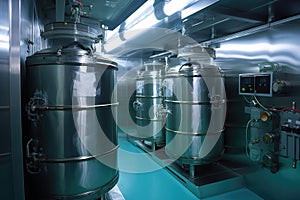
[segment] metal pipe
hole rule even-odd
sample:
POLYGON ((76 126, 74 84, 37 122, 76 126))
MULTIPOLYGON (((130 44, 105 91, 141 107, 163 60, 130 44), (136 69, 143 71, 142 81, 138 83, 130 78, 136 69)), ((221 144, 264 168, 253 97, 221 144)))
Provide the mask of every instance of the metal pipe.
POLYGON ((166 52, 164 52, 150 56, 149 58, 154 59, 152 58, 165 57, 169 55, 172 55, 173 53, 168 51, 166 52))
POLYGON ((208 46, 214 44, 220 43, 226 41, 239 38, 245 36, 260 32, 261 32, 270 28, 274 26, 280 25, 285 23, 300 19, 300 14, 284 19, 280 20, 266 24, 252 28, 239 32, 233 34, 218 38, 210 40, 205 41, 200 43, 194 46, 208 46))
POLYGON ((56 22, 64 22, 65 8, 65 0, 56 0, 56 22))

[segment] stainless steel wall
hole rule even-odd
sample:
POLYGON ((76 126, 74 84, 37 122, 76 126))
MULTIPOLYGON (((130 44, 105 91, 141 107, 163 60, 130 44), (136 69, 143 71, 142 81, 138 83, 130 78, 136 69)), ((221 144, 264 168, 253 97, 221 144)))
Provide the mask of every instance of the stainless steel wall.
MULTIPOLYGON (((225 73, 226 89, 226 93, 228 101, 228 105, 226 122, 225 145, 230 149, 239 149, 244 148, 245 138, 245 127, 246 123, 249 119, 249 115, 244 113, 244 107, 246 103, 242 97, 238 95, 238 73, 251 72, 259 72, 257 64, 265 61, 274 62, 278 62, 283 68, 276 76, 285 80, 290 80, 292 88, 286 96, 278 96, 259 98, 265 106, 290 107, 293 100, 300 104, 300 95, 299 91, 300 87, 299 81, 300 69, 299 65, 300 61, 300 42, 299 38, 300 28, 300 19, 290 21, 275 24, 269 28, 251 35, 221 43, 219 48, 216 49, 217 63, 225 73)), ((273 174, 268 170, 262 168, 255 163, 252 164, 258 168, 246 175, 246 183, 249 188, 260 195, 265 199, 298 199, 300 195, 299 188, 300 172, 300 168, 292 169, 292 160, 287 158, 280 158, 280 169, 278 173, 273 174)))
POLYGON ((10 93, 9 88, 9 78, 10 74, 9 61, 9 47, 10 43, 9 38, 9 27, 10 23, 9 16, 9 1, 1 1, 0 4, 0 58, 0 89, 1 93, 0 98, 0 128, 1 132, 0 149, 0 194, 3 195, 4 199, 11 199, 13 192, 12 174, 11 155, 11 143, 10 145, 11 137, 10 123, 9 106, 9 97, 10 93))
POLYGON ((21 121, 22 115, 21 96, 21 72, 24 67, 24 62, 25 58, 28 54, 32 53, 33 49, 29 49, 27 44, 29 40, 38 42, 35 48, 39 48, 41 41, 39 38, 39 30, 34 22, 34 21, 38 21, 34 16, 34 5, 32 0, 27 1, 19 0, 0 1, 0 88, 1 93, 0 98, 0 128, 1 132, 0 147, 0 189, 1 199, 24 199, 23 163, 22 144, 22 125, 21 121))

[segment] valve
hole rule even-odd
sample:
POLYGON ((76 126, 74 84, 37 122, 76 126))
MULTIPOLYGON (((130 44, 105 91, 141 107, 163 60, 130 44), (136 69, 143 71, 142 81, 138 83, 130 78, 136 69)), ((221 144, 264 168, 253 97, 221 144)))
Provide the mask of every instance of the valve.
POLYGON ((267 168, 269 168, 272 173, 274 173, 278 172, 279 168, 278 157, 276 154, 270 153, 268 153, 264 155, 262 159, 262 165, 267 168))
POLYGON ((272 114, 273 113, 266 111, 264 111, 260 113, 260 118, 262 122, 266 122, 271 120, 272 114))
POLYGON ((276 136, 274 134, 270 133, 265 133, 263 137, 263 140, 265 144, 270 144, 274 143, 276 136))
POLYGON ((290 83, 286 81, 282 80, 277 80, 279 81, 275 81, 272 86, 273 92, 278 94, 282 94, 287 93, 288 88, 290 85, 290 83))

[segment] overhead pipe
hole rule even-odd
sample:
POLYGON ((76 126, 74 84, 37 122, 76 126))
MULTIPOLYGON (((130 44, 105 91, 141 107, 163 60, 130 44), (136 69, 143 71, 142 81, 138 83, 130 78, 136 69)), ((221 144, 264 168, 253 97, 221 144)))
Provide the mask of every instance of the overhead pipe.
POLYGON ((65 0, 56 0, 56 22, 64 22, 65 8, 65 0))

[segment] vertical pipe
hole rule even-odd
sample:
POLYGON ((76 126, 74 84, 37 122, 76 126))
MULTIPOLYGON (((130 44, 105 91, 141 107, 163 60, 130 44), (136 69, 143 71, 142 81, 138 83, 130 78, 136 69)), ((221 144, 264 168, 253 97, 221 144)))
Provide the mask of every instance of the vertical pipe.
POLYGON ((21 62, 20 55, 21 50, 20 43, 20 31, 21 9, 21 0, 9 0, 9 60, 10 80, 9 84, 10 94, 10 117, 11 139, 12 164, 13 180, 13 190, 14 200, 24 200, 24 186, 23 167, 22 144, 21 112, 21 80, 20 72, 21 68, 20 66, 21 62))
POLYGON ((65 0, 56 0, 56 22, 64 22, 65 8, 65 0))

